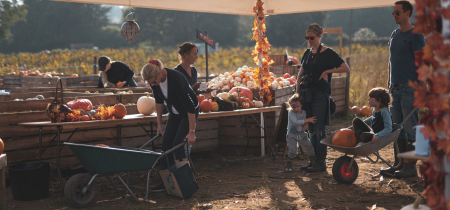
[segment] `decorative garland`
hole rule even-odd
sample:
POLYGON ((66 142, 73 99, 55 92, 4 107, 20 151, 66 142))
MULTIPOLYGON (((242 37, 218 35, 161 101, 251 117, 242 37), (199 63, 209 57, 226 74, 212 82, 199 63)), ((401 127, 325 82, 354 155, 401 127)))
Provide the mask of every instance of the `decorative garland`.
POLYGON ((260 99, 264 104, 268 104, 272 99, 272 95, 269 88, 270 82, 269 80, 270 74, 268 69, 269 65, 275 63, 268 57, 268 52, 271 46, 268 41, 265 35, 266 30, 265 23, 263 4, 265 4, 260 0, 257 3, 253 10, 257 16, 254 19, 254 27, 251 29, 254 31, 253 36, 251 40, 255 40, 256 42, 255 48, 252 52, 254 63, 259 65, 259 67, 255 69, 253 76, 255 83, 259 88, 260 99))
MULTIPOLYGON (((416 4, 415 9, 417 13, 416 19, 417 19, 413 32, 416 33, 421 33, 427 36, 427 45, 420 51, 415 53, 416 58, 415 62, 418 67, 418 80, 422 82, 422 87, 416 82, 409 82, 410 85, 416 89, 414 105, 421 109, 427 108, 418 124, 423 124, 424 128, 420 131, 424 132, 426 139, 431 139, 430 144, 431 153, 428 160, 420 166, 420 171, 424 179, 425 189, 422 194, 427 200, 427 205, 433 209, 450 209, 450 201, 447 205, 445 197, 445 172, 443 168, 443 157, 450 154, 450 116, 450 84, 448 74, 450 67, 450 44, 444 44, 444 40, 450 37, 443 37, 442 32, 442 16, 449 20, 450 16, 450 9, 446 8, 441 8, 439 0, 415 0, 416 4)), ((446 161, 450 161, 448 157, 446 161)))

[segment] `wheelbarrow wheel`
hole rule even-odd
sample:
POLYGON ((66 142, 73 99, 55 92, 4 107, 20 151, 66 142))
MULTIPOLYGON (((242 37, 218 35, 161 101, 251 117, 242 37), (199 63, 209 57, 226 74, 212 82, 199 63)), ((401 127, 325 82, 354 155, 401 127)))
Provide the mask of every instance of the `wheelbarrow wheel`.
POLYGON ((71 177, 66 184, 64 190, 64 194, 66 199, 68 203, 74 207, 78 208, 82 208, 87 207, 92 204, 95 200, 98 194, 98 187, 96 183, 97 182, 93 182, 84 194, 82 192, 83 188, 90 182, 91 176, 83 173, 84 174, 77 174, 71 177))
POLYGON ((332 172, 334 178, 338 183, 343 184, 351 184, 357 179, 359 171, 358 165, 357 164, 354 160, 351 168, 347 173, 347 169, 349 168, 352 158, 348 156, 342 156, 337 159, 336 160, 333 165, 332 172))

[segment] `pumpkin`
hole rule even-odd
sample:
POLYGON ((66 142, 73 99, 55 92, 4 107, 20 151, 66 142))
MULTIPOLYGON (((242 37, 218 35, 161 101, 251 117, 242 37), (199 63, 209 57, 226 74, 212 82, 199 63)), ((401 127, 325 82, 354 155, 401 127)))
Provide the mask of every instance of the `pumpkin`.
POLYGON ((337 146, 346 147, 355 147, 357 143, 357 139, 354 131, 350 129, 344 128, 345 129, 341 129, 335 133, 332 139, 332 144, 337 146))
POLYGON ((236 100, 236 104, 237 102, 239 105, 243 105, 241 104, 245 102, 245 98, 243 97, 238 97, 240 98, 236 98, 235 102, 236 100))
POLYGON ((114 115, 115 117, 119 119, 121 119, 125 116, 127 112, 126 108, 123 104, 119 103, 119 104, 114 105, 114 110, 115 108, 114 115))
POLYGON ((72 78, 79 77, 78 74, 72 74, 71 76, 72 78))
POLYGON ((250 108, 254 108, 255 107, 254 103, 250 101, 251 102, 246 102, 249 103, 250 107, 250 108))
POLYGON ((263 102, 261 101, 256 101, 255 103, 255 107, 258 108, 264 107, 263 106, 263 102))
POLYGON ((0 154, 2 154, 4 150, 4 144, 1 138, 0 139, 0 154))
POLYGON ((222 93, 218 94, 218 98, 219 97, 223 99, 228 99, 229 94, 227 93, 222 93))
POLYGON ((69 101, 67 104, 72 110, 77 109, 83 109, 84 111, 88 111, 92 109, 94 107, 89 99, 78 99, 78 97, 76 97, 74 101, 69 101))
POLYGON ((354 113, 358 115, 362 114, 361 113, 361 109, 357 106, 353 106, 351 109, 353 113, 354 113))
POLYGON ((137 103, 137 107, 138 111, 140 114, 149 115, 155 112, 156 110, 155 100, 152 96, 151 98, 149 93, 147 96, 143 96, 138 99, 137 103))
POLYGON ((246 109, 250 108, 250 104, 247 102, 243 102, 242 104, 242 108, 245 109, 246 109))
POLYGON ((203 100, 200 104, 200 111, 205 112, 210 112, 212 110, 212 106, 213 106, 211 101, 207 100, 203 100))
POLYGON ((291 77, 292 76, 288 73, 285 73, 283 76, 283 78, 287 79, 291 77))
POLYGON ((372 114, 372 109, 371 111, 370 107, 364 106, 363 107, 361 110, 361 114, 367 117, 371 116, 372 114))
POLYGON ((217 102, 212 102, 212 110, 210 111, 217 112, 219 109, 217 102))
POLYGON ((227 93, 231 94, 235 92, 238 92, 239 96, 242 97, 248 98, 252 99, 253 98, 253 94, 251 90, 245 87, 235 87, 233 88, 227 93))
POLYGON ((228 100, 233 101, 235 101, 235 96, 233 94, 229 94, 228 99, 228 100))
POLYGON ((205 100, 205 96, 201 94, 200 93, 197 97, 199 102, 203 102, 201 101, 205 100))
POLYGON ((10 76, 16 76, 16 73, 15 72, 11 72, 7 74, 10 76))
POLYGON ((84 115, 79 118, 81 122, 82 121, 89 121, 90 119, 91 118, 87 115, 84 115))

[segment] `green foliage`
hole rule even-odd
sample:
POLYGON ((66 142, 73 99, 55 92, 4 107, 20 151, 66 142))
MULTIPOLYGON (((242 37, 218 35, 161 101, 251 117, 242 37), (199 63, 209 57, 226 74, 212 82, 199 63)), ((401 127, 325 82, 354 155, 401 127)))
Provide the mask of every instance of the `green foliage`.
POLYGON ((26 6, 22 5, 18 5, 18 4, 17 0, 1 0, 0 3, 0 39, 4 40, 5 41, 11 41, 12 35, 10 28, 17 22, 26 20, 25 17, 27 13, 26 6))

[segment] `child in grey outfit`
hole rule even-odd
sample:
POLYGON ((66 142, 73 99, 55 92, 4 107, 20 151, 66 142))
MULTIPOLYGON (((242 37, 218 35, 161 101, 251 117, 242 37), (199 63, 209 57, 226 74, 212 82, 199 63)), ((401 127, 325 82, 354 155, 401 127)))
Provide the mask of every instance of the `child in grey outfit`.
POLYGON ((290 107, 288 115, 288 125, 287 129, 288 131, 287 135, 288 157, 288 162, 286 167, 285 172, 291 172, 292 163, 294 158, 298 155, 298 145, 300 145, 306 152, 309 156, 310 160, 313 161, 314 155, 314 149, 309 140, 306 132, 308 124, 306 123, 316 123, 316 117, 306 118, 306 111, 302 110, 302 101, 298 94, 294 94, 288 101, 290 107))

